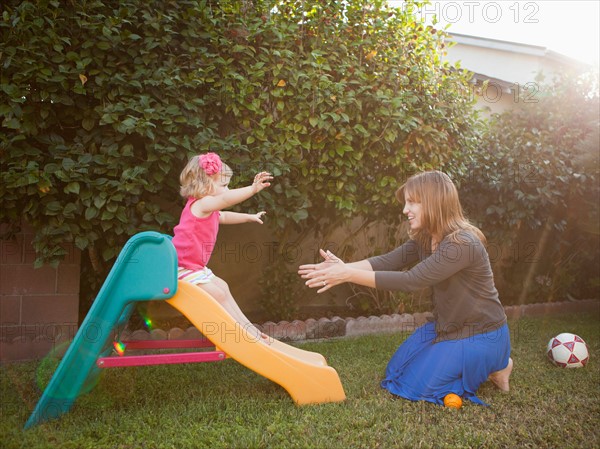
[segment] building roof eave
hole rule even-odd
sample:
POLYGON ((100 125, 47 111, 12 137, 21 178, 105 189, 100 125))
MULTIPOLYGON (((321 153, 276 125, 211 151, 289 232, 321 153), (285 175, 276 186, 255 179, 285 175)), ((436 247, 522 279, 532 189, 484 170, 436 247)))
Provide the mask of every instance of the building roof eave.
POLYGON ((580 70, 586 70, 592 67, 590 65, 542 46, 528 44, 501 40, 483 37, 466 35, 457 33, 448 32, 449 38, 448 40, 460 44, 471 46, 497 50, 545 58, 566 65, 573 67, 580 70))

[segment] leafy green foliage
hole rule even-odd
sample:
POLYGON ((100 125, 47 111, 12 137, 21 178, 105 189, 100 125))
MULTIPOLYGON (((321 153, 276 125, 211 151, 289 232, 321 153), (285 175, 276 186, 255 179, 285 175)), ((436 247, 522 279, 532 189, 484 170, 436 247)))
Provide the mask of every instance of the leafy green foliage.
POLYGON ((499 279, 504 291, 504 302, 523 300, 534 302, 563 299, 568 292, 578 297, 597 297, 598 285, 599 204, 600 200, 598 147, 600 126, 598 112, 600 106, 597 89, 592 78, 586 76, 579 77, 564 76, 547 85, 541 85, 540 90, 543 94, 533 103, 519 103, 512 109, 494 118, 472 162, 471 175, 463 187, 464 199, 472 217, 477 219, 496 246, 494 250, 504 278, 499 279))
POLYGON ((39 257, 38 263, 57 260, 62 254, 61 243, 72 242, 79 248, 97 251, 103 261, 113 259, 128 236, 145 229, 169 230, 174 218, 164 203, 176 199, 178 172, 187 152, 205 147, 214 130, 203 119, 203 106, 196 76, 196 61, 201 51, 193 30, 186 30, 185 23, 197 20, 202 10, 198 8, 176 8, 174 2, 164 4, 164 10, 142 2, 88 2, 65 8, 58 2, 7 2, 1 21, 3 66, 1 82, 2 96, 2 183, 3 187, 1 220, 18 225, 22 217, 37 230, 34 245, 39 257))
POLYGON ((278 177, 274 187, 252 201, 269 211, 270 222, 282 243, 312 231, 324 233, 352 217, 363 216, 367 220, 394 220, 398 214, 392 193, 404 173, 434 166, 461 166, 461 151, 473 146, 475 121, 464 73, 440 62, 444 34, 426 26, 410 14, 411 8, 390 9, 384 1, 353 0, 348 2, 298 1, 183 1, 143 2, 138 0, 71 2, 67 8, 58 1, 5 1, 0 26, 2 35, 1 122, 2 194, 0 220, 18 226, 23 218, 34 228, 38 264, 60 260, 65 241, 87 252, 92 265, 102 279, 102 262, 113 260, 128 236, 146 229, 170 231, 179 212, 178 175, 189 154, 217 150, 238 175, 239 182, 247 182, 259 170, 268 169, 278 177))

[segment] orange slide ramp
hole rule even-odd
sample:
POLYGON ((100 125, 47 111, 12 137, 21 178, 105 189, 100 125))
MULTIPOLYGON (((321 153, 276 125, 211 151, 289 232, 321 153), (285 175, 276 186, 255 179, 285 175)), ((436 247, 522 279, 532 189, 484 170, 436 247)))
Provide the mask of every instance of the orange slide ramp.
POLYGON ((322 355, 291 346, 270 338, 265 339, 252 336, 213 298, 199 287, 179 280, 176 295, 165 301, 178 310, 206 337, 220 350, 241 364, 283 387, 298 405, 343 401, 346 397, 339 377, 334 368, 328 366, 322 355))

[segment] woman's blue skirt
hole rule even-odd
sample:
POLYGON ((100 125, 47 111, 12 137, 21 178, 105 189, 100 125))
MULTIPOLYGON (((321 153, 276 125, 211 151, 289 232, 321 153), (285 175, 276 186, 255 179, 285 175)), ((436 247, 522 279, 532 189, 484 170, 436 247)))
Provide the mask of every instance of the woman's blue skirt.
POLYGON ((436 336, 435 323, 431 322, 420 327, 402 343, 388 364, 385 377, 380 385, 395 395, 414 401, 423 400, 442 405, 444 397, 449 393, 453 393, 480 405, 487 405, 475 395, 479 387, 492 373, 507 367, 511 349, 509 330, 506 324, 496 330, 486 333, 474 335, 464 339, 443 341, 434 343, 436 336))

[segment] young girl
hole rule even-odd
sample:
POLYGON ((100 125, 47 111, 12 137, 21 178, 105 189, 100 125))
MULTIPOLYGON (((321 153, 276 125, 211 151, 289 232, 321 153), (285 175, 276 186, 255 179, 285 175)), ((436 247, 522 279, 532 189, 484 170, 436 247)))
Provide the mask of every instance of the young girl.
POLYGON ((405 204, 403 212, 409 220, 409 241, 387 254, 353 263, 346 264, 330 253, 320 251, 326 262, 315 265, 302 265, 298 273, 308 280, 306 284, 323 292, 340 283, 347 282, 388 290, 416 291, 426 287, 432 287, 434 321, 419 328, 399 348, 389 363, 381 386, 395 395, 412 400, 423 400, 441 404, 446 394, 453 393, 479 404, 484 404, 476 395, 477 389, 488 378, 503 391, 508 391, 513 362, 510 358, 510 341, 505 312, 498 297, 483 234, 465 219, 456 188, 448 176, 438 170, 413 175, 396 193, 397 198, 405 204))
POLYGON ((233 172, 214 152, 192 157, 180 175, 180 194, 188 200, 181 214, 180 222, 174 229, 174 237, 172 241, 176 249, 178 257, 178 279, 198 285, 216 299, 245 329, 256 336, 261 335, 244 315, 233 298, 226 282, 215 275, 207 266, 216 243, 219 224, 235 224, 252 222, 263 224, 261 218, 266 212, 262 211, 254 214, 239 213, 223 210, 242 202, 269 186, 273 178, 269 172, 257 173, 251 186, 229 190, 228 186, 233 172))

